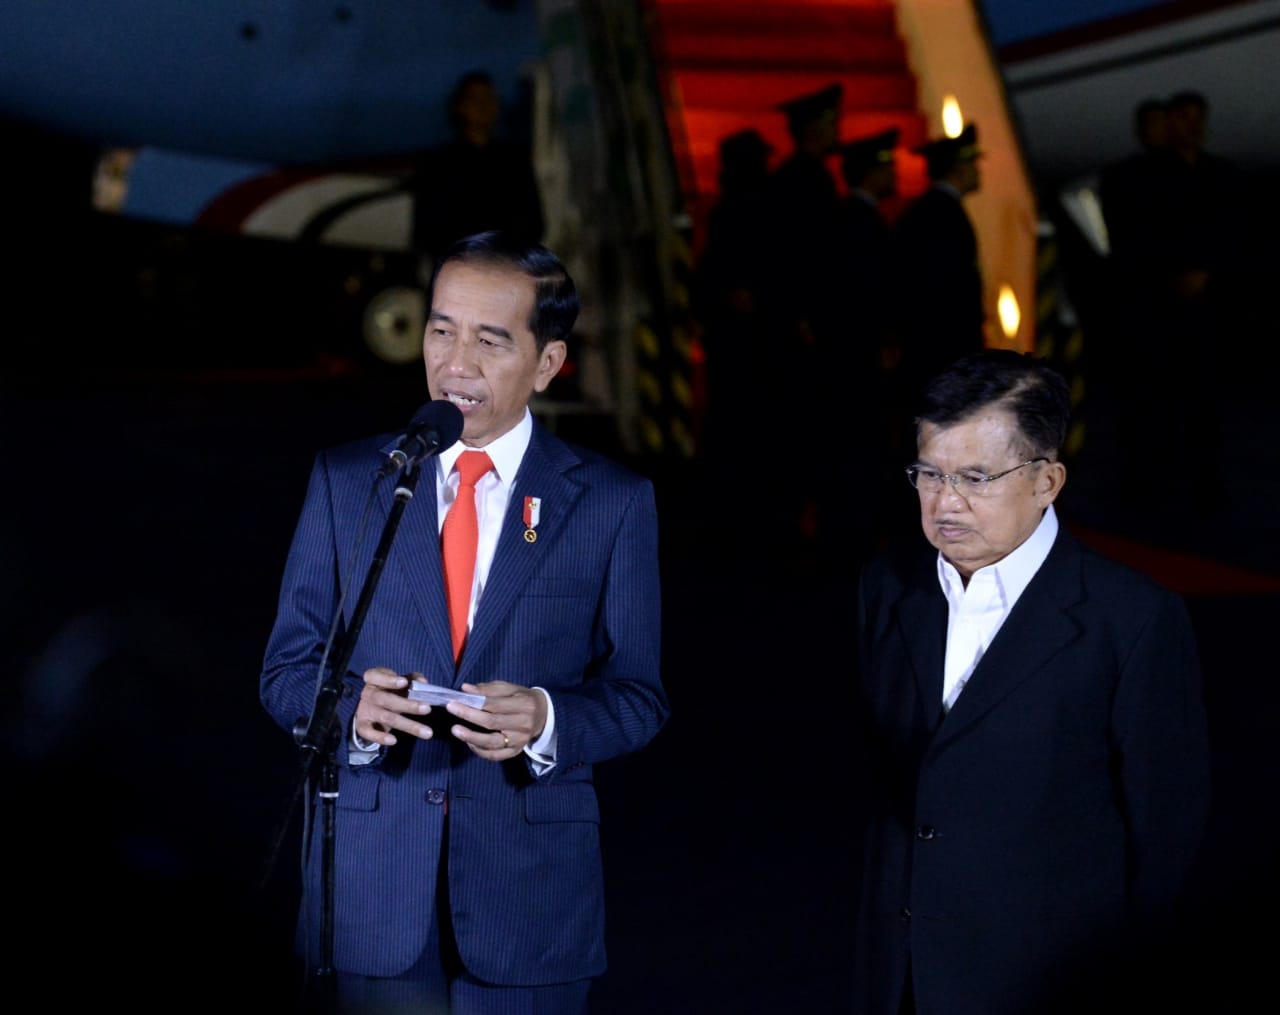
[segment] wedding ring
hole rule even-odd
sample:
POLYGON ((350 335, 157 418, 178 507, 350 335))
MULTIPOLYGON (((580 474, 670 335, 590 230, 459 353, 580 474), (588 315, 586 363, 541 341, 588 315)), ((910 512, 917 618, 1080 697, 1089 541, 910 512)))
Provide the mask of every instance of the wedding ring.
POLYGON ((510 744, 507 734, 502 733, 504 748, 509 748, 510 744))

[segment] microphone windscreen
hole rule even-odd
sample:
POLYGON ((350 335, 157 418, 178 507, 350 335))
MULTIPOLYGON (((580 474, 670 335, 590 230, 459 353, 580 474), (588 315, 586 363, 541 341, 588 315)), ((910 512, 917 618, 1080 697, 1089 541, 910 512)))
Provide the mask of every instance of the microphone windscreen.
POLYGON ((464 427, 464 418, 460 409, 447 399, 437 399, 428 402, 421 406, 414 415, 410 425, 410 433, 421 433, 429 429, 436 431, 439 439, 438 447, 442 450, 449 447, 459 439, 464 427))

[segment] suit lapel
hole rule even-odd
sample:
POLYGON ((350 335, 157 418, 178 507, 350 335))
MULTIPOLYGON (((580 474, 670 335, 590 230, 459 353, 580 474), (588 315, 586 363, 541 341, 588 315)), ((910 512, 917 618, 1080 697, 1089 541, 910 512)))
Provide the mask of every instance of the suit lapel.
POLYGON ((458 682, 471 678, 466 675, 468 659, 476 657, 506 621, 517 598, 540 561, 566 530, 573 508, 581 493, 581 487, 563 474, 579 460, 564 444, 549 435, 536 424, 533 435, 515 480, 488 576, 459 669, 458 682), (540 515, 535 541, 526 540, 523 513, 525 496, 540 498, 540 515))
MULTIPOLYGON (((394 567, 407 589, 416 614, 444 672, 453 669, 452 644, 444 589, 437 514, 437 478, 438 462, 433 458, 425 462, 412 500, 405 509, 393 548, 388 556, 388 568, 394 567)), ((384 515, 392 509, 395 487, 390 483, 382 492, 384 515)))
MULTIPOLYGON (((937 585, 936 574, 932 577, 922 566, 915 580, 897 608, 896 619, 900 638, 914 674, 918 694, 926 706, 922 711, 928 720, 931 733, 941 718, 941 709, 947 616, 946 600, 937 585)), ((930 564, 936 568, 936 556, 930 557, 930 564)))
POLYGON ((940 731, 937 743, 941 744, 961 733, 980 719, 1018 686, 1038 672, 1047 661, 1080 636, 1081 628, 1069 610, 1083 598, 1079 544, 1061 528, 1050 554, 1018 600, 957 700, 940 731))

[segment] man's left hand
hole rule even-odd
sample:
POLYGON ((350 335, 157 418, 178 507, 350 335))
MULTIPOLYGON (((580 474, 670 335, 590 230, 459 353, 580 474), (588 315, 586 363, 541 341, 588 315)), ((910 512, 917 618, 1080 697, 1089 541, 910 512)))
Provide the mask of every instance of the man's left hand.
POLYGON ((518 755, 541 735, 546 723, 546 705, 542 694, 532 689, 504 681, 494 681, 477 684, 464 683, 461 689, 465 692, 483 695, 486 700, 484 708, 474 708, 459 702, 449 702, 445 707, 450 714, 484 728, 479 730, 458 724, 451 727, 452 736, 466 744, 476 755, 489 760, 504 760, 518 755))

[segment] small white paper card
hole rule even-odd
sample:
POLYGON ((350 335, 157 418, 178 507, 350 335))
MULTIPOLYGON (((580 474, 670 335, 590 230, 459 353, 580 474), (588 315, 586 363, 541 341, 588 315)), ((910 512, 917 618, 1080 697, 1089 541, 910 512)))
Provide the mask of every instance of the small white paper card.
POLYGON ((411 683, 408 694, 409 699, 417 701, 424 701, 432 705, 443 705, 451 701, 458 701, 475 708, 483 708, 486 702, 485 696, 467 693, 451 688, 416 681, 411 683))

